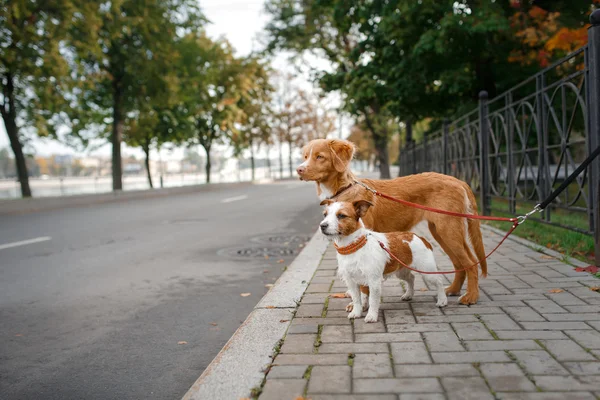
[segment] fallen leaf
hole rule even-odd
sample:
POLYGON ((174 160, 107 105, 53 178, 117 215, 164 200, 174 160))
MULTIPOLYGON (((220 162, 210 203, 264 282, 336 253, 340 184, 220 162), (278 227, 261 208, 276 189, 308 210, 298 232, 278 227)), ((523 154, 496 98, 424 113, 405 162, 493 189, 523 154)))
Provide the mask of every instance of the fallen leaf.
POLYGON ((558 289, 558 288, 556 289, 552 289, 548 292, 553 293, 561 293, 565 291, 562 289, 558 289))
POLYGON ((280 259, 276 262, 278 263, 282 263, 285 261, 282 259, 280 259))
POLYGON ((597 292, 600 292, 600 286, 593 286, 595 287, 590 287, 590 290, 597 292))
POLYGON ((18 333, 20 334, 15 334, 16 337, 21 337, 24 335, 22 334, 18 333))
POLYGON ((241 293, 240 296, 245 297, 247 297, 251 295, 251 293, 241 293))
POLYGON ((263 273, 269 273, 269 270, 263 270, 263 273))
POLYGON ((555 259, 555 257, 547 255, 542 255, 541 258, 544 259, 555 259))
POLYGON ((427 288, 423 287, 419 289, 421 290, 419 291, 424 291, 422 292, 429 290, 427 288))
POLYGON ((270 288, 274 286, 274 284, 265 284, 265 287, 270 288))
POLYGON ((187 341, 180 341, 176 344, 180 345, 184 345, 187 344, 187 341))
POLYGON ((330 294, 329 297, 334 298, 346 298, 346 294, 344 293, 332 293, 334 294, 330 294))
POLYGON ((289 322, 289 320, 283 319, 279 321, 280 323, 289 322))
POLYGON ((587 272, 595 274, 599 272, 599 268, 597 266, 591 265, 590 266, 584 267, 579 267, 575 268, 575 271, 580 272, 587 272))
POLYGON ((271 305, 270 306, 266 306, 265 308, 269 309, 273 309, 276 307, 271 305))
POLYGON ((218 324, 214 322, 211 322, 210 325, 215 326, 219 325, 218 324))
POLYGON ((247 397, 245 398, 241 398, 238 400, 251 400, 251 399, 247 397))

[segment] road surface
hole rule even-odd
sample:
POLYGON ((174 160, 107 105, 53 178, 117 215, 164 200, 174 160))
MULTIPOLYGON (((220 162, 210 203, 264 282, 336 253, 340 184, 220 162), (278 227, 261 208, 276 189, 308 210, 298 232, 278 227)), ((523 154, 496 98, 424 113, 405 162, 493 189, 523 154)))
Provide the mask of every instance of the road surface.
POLYGON ((184 394, 226 342, 279 275, 298 249, 295 235, 310 237, 315 231, 321 216, 313 184, 299 182, 281 182, 267 185, 241 185, 227 188, 211 187, 198 193, 89 206, 0 218, 0 399, 178 399, 184 394), (267 260, 264 251, 273 252, 267 260))

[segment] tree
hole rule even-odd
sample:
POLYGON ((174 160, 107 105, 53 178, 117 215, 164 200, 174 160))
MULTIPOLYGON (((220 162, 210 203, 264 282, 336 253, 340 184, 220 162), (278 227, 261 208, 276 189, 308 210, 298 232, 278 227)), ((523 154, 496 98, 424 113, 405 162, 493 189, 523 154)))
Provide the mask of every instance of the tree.
POLYGON ((177 83, 171 80, 170 69, 177 57, 175 45, 178 34, 197 30, 204 21, 195 0, 118 0, 106 3, 94 3, 95 13, 88 22, 95 26, 92 34, 81 38, 76 44, 77 51, 74 64, 79 79, 81 96, 79 104, 89 122, 106 126, 106 121, 110 121, 110 140, 112 144, 112 164, 113 190, 122 190, 121 142, 126 118, 129 112, 135 111, 135 105, 157 98, 159 94, 174 91, 177 83))
POLYGON ((76 23, 80 16, 77 1, 59 0, 1 0, 0 5, 0 71, 0 78, 2 85, 0 111, 10 142, 23 197, 31 197, 26 160, 23 150, 23 142, 27 136, 36 133, 41 136, 55 135, 57 125, 61 124, 61 112, 65 103, 65 94, 69 87, 67 63, 60 51, 68 35, 66 26, 71 23, 76 23))
POLYGON ((151 107, 148 109, 137 110, 126 120, 124 132, 124 141, 129 145, 133 147, 140 147, 145 155, 145 166, 150 189, 154 187, 151 174, 150 165, 150 153, 152 145, 156 143, 159 139, 157 127, 159 120, 158 112, 151 107))

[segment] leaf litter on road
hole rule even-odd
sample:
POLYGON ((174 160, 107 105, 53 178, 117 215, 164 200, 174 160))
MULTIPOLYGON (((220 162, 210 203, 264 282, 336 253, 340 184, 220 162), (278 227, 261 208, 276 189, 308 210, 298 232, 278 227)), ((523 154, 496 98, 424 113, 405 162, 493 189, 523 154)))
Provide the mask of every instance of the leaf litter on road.
POLYGON ((249 293, 241 293, 240 296, 245 297, 247 297, 251 295, 251 293, 247 292, 249 293))

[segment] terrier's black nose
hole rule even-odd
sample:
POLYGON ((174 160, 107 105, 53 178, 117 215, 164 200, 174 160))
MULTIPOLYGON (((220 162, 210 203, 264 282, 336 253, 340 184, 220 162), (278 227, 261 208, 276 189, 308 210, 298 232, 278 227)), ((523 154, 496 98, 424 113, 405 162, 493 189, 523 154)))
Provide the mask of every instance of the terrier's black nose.
POLYGON ((327 222, 324 222, 320 224, 321 231, 322 229, 323 231, 326 230, 329 225, 327 222))

